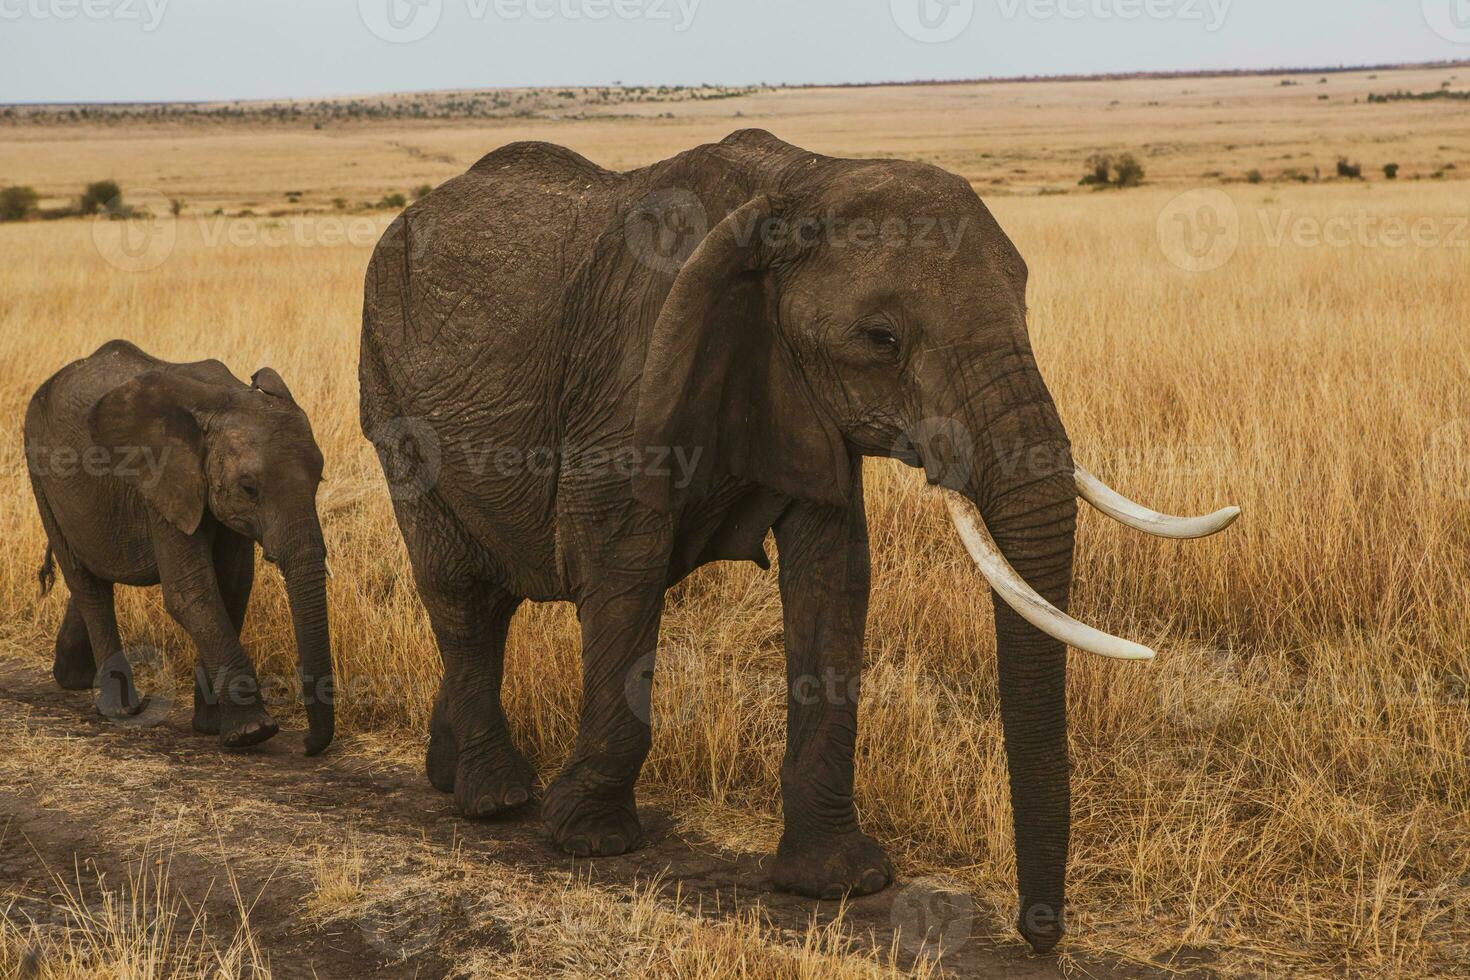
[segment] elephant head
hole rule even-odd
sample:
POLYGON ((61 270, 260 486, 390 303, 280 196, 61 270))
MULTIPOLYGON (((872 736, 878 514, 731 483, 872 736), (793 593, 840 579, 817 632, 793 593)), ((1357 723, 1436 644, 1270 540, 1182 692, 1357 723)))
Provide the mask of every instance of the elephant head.
POLYGON ((893 456, 920 468, 945 495, 964 543, 994 590, 1002 721, 1011 783, 1020 898, 1019 930, 1037 950, 1049 950, 1061 937, 1069 831, 1069 775, 1065 702, 1066 646, 1124 659, 1149 659, 1151 650, 1086 627, 1067 616, 1078 495, 1127 524, 1173 537, 1195 537, 1221 530, 1239 514, 1233 508, 1193 522, 1152 513, 1109 490, 1074 464, 1068 436, 1034 359, 1026 325, 1027 264, 966 180, 929 166, 893 161, 846 161, 803 154, 782 161, 778 175, 729 208, 706 205, 725 214, 678 270, 654 328, 645 378, 638 411, 636 440, 642 445, 680 447, 704 460, 688 487, 657 474, 639 474, 635 490, 644 502, 664 510, 730 476, 758 482, 795 496, 843 503, 848 495, 853 455, 893 456))
POLYGON ((261 544, 266 560, 279 565, 285 581, 293 619, 309 727, 307 754, 322 752, 334 737, 333 679, 325 585, 326 551, 315 500, 323 471, 323 459, 306 416, 277 372, 263 367, 246 387, 231 377, 227 383, 209 383, 178 370, 158 369, 143 373, 100 398, 90 411, 89 423, 94 444, 108 450, 113 460, 112 475, 131 485, 153 512, 185 534, 197 534, 207 512, 220 524, 261 544))

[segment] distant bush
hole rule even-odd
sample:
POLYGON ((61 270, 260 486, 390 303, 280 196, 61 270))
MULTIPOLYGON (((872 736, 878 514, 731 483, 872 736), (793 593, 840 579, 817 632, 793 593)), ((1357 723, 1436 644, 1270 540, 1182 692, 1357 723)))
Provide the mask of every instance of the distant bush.
POLYGON ((29 186, 9 186, 0 191, 0 221, 17 221, 25 219, 34 208, 39 199, 37 192, 29 186))
POLYGON ((407 200, 403 194, 399 193, 392 193, 383 197, 377 205, 382 208, 397 208, 401 209, 407 205, 407 200))
POLYGON ((432 192, 433 188, 431 184, 423 184, 414 190, 414 196, 415 200, 425 197, 432 192))
POLYGON ((1391 180, 1397 179, 1400 167, 1397 163, 1389 163, 1384 166, 1383 171, 1386 179, 1391 180))
POLYGON ((1114 183, 1120 187, 1133 187, 1142 183, 1145 175, 1145 170, 1132 154, 1124 154, 1114 164, 1114 183))
POLYGON ((1354 162, 1350 162, 1346 157, 1340 157, 1337 162, 1337 174, 1340 178, 1353 179, 1361 179, 1361 173, 1362 169, 1360 164, 1354 162))
POLYGON ((1087 162, 1088 172, 1079 183, 1084 186, 1106 187, 1111 186, 1122 188, 1137 186, 1143 182, 1145 171, 1143 167, 1130 152, 1117 157, 1106 154, 1097 153, 1092 155, 1087 162))
POLYGON ((1470 100, 1470 91, 1457 91, 1446 88, 1417 93, 1404 90, 1385 93, 1369 93, 1368 102, 1378 104, 1400 101, 1430 101, 1444 99, 1454 101, 1470 100))
POLYGON ((104 180, 88 184, 80 200, 80 209, 83 214, 95 214, 103 210, 114 212, 122 207, 122 190, 115 180, 104 180))
POLYGON ((1107 185, 1110 181, 1110 176, 1112 168, 1112 157, 1104 154, 1093 154, 1087 161, 1088 174, 1079 182, 1083 185, 1107 185))
POLYGON ((1252 184, 1259 184, 1263 182, 1263 175, 1259 169, 1252 169, 1247 175, 1247 181, 1252 184))

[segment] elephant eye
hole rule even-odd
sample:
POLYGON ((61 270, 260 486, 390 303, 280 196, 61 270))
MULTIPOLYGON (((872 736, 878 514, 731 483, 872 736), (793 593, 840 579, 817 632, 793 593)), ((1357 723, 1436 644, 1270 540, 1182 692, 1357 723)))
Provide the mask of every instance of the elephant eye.
POLYGON ((247 498, 253 501, 257 500, 259 495, 259 488, 258 483, 254 477, 249 475, 241 476, 238 484, 241 491, 247 498))
POLYGON ((874 324, 864 327, 863 331, 869 343, 886 352, 896 351, 899 344, 898 337, 888 326, 874 324))

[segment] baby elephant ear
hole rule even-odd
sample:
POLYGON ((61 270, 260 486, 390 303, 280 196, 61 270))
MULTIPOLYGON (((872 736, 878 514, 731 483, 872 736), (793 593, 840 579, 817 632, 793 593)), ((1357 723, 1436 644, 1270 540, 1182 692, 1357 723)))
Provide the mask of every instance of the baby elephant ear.
POLYGON ((277 372, 268 367, 263 367, 253 374, 251 381, 252 387, 274 397, 279 398, 294 404, 295 400, 285 382, 277 372))
POLYGON ((185 534, 193 534, 201 523, 207 497, 203 467, 203 431, 194 412, 206 408, 213 394, 208 387, 170 372, 149 371, 107 393, 92 406, 87 420, 94 445, 102 450, 107 474, 135 488, 152 509, 185 534))

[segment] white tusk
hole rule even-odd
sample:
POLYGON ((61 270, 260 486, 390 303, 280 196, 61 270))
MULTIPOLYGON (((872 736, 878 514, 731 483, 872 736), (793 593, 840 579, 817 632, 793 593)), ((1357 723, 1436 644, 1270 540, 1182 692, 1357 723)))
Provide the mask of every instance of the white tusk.
POLYGON ((1181 540, 1196 539, 1210 536, 1225 530, 1241 516, 1240 507, 1228 507, 1206 516, 1186 518, 1167 515, 1147 509, 1116 492, 1078 465, 1075 469, 1075 479, 1080 496, 1094 507, 1118 521, 1134 529, 1160 537, 1181 540))
POLYGON ((1006 559, 979 514, 966 498, 951 491, 944 491, 945 501, 951 518, 969 553, 990 585, 1003 600, 1024 619, 1049 636, 1079 650, 1117 659, 1132 660, 1154 659, 1155 652, 1146 647, 1102 632, 1079 622, 1055 607, 1032 589, 1006 559))

